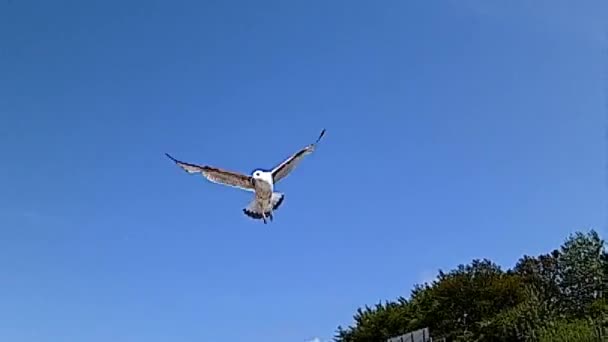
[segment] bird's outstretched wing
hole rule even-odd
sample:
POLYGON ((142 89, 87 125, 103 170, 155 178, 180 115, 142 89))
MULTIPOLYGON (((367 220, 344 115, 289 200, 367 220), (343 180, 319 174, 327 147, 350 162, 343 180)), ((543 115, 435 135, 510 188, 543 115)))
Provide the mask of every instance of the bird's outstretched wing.
POLYGON ((249 191, 254 191, 254 187, 252 177, 235 172, 213 167, 197 165, 183 162, 176 159, 167 153, 164 154, 189 174, 200 173, 211 182, 225 185, 238 188, 249 191))
POLYGON ((305 156, 311 153, 315 150, 316 145, 321 139, 325 133, 325 129, 323 129, 315 143, 309 145, 303 148, 295 153, 273 169, 272 172, 273 182, 276 183, 287 176, 299 163, 305 156))

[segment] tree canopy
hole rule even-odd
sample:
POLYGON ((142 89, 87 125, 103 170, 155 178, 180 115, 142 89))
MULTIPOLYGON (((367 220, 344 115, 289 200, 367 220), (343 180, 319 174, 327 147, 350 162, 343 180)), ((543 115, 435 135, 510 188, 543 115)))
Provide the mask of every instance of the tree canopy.
POLYGON ((346 328, 338 326, 334 342, 377 342, 415 330, 428 327, 434 339, 444 338, 448 341, 593 341, 608 328, 608 254, 604 242, 596 231, 592 230, 586 233, 580 232, 570 235, 560 247, 546 254, 535 256, 523 255, 512 269, 504 270, 490 260, 474 260, 466 265, 459 265, 454 269, 447 272, 439 271, 437 279, 431 283, 415 285, 409 297, 403 297, 358 309, 353 318, 355 323, 346 328))

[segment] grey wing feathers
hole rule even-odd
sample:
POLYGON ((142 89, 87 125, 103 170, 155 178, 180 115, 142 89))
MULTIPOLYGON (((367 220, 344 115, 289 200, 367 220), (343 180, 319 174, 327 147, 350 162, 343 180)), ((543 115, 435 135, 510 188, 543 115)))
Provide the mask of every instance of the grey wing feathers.
POLYGON ((246 190, 254 190, 252 179, 250 176, 245 175, 235 172, 218 168, 208 166, 204 166, 183 162, 176 159, 167 153, 165 153, 166 156, 187 172, 191 174, 196 173, 200 173, 210 181, 216 183, 239 188, 246 190))
POLYGON ((275 183, 286 177, 299 163, 305 156, 314 152, 316 145, 326 133, 324 128, 315 142, 303 148, 288 158, 272 170, 273 182, 275 183))

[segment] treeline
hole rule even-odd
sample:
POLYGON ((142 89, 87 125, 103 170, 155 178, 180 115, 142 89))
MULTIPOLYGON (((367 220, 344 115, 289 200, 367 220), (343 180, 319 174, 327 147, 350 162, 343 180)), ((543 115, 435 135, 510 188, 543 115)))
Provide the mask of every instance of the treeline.
POLYGON ((586 233, 578 232, 569 236, 559 248, 546 254, 535 256, 524 255, 512 269, 504 270, 490 260, 473 260, 470 264, 462 265, 448 272, 439 271, 438 276, 431 284, 416 285, 408 298, 401 297, 394 300, 358 309, 354 316, 354 324, 346 328, 338 327, 334 342, 383 342, 389 338, 428 326, 434 340, 444 338, 448 341, 553 341, 599 341, 598 337, 606 332, 608 325, 608 257, 604 242, 595 230, 586 233))

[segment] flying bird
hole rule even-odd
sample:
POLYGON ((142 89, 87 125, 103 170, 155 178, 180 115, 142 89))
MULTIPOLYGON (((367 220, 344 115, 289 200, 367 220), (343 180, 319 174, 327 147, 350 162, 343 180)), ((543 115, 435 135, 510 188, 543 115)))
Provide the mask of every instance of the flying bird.
POLYGON ((241 174, 241 173, 219 168, 205 165, 198 165, 184 162, 177 159, 167 153, 164 154, 189 174, 195 174, 199 173, 213 183, 221 184, 246 191, 250 191, 254 193, 253 199, 243 210, 244 214, 253 219, 259 220, 260 219, 266 224, 268 220, 273 221, 273 212, 278 209, 283 202, 285 197, 283 193, 274 191, 274 185, 291 173, 304 157, 314 152, 317 144, 326 133, 324 128, 315 142, 306 146, 293 154, 271 170, 257 169, 250 175, 241 174))

